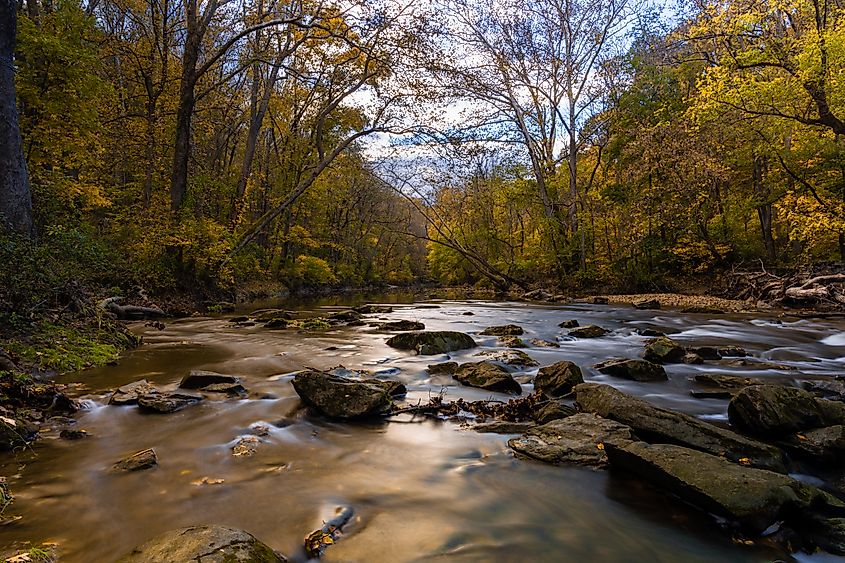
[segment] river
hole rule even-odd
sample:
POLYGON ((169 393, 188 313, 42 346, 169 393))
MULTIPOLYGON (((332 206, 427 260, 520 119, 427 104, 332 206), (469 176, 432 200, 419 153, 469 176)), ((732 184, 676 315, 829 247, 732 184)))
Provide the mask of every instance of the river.
MULTIPOLYGON (((138 325, 132 328, 144 336, 145 345, 124 355, 119 364, 64 376, 61 382, 84 382, 87 409, 78 414, 78 427, 89 431, 90 437, 72 442, 49 436, 1 466, 18 498, 9 511, 24 517, 17 524, 0 529, 4 541, 57 541, 62 562, 109 562, 162 531, 204 522, 242 528, 296 561, 305 560, 301 542, 340 506, 352 506, 355 516, 341 540, 327 549, 324 560, 370 562, 439 561, 669 562, 790 560, 790 556, 763 542, 749 546, 736 542, 711 518, 622 474, 575 467, 557 467, 515 459, 507 445, 508 436, 477 433, 456 423, 425 420, 369 424, 344 424, 313 417, 301 410, 288 374, 304 367, 386 370, 409 387, 408 402, 424 401, 445 389, 446 398, 488 399, 491 393, 460 386, 449 377, 428 377, 425 365, 446 360, 446 356, 417 357, 385 346, 388 334, 369 327, 348 327, 313 333, 232 326, 225 316, 173 320, 162 331, 138 325), (106 406, 109 389, 143 378, 164 388, 173 388, 192 368, 241 375, 250 394, 246 399, 208 400, 170 415, 142 414, 134 407, 106 406), (149 446, 156 450, 160 465, 150 470, 120 475, 108 471, 113 462, 149 446), (232 446, 258 424, 270 428, 253 456, 233 457, 232 446)), ((652 402, 717 422, 726 421, 726 400, 691 398, 689 377, 702 372, 764 377, 786 382, 839 375, 845 363, 845 322, 635 310, 627 306, 562 305, 554 306, 504 302, 441 301, 397 304, 394 313, 374 317, 422 321, 428 329, 470 332, 482 348, 496 347, 496 338, 477 335, 486 326, 516 323, 526 330, 525 338, 560 340, 560 349, 528 347, 525 351, 544 366, 566 358, 581 366, 586 380, 609 383, 652 402), (635 383, 604 376, 589 367, 612 356, 638 357, 646 339, 634 333, 635 328, 657 327, 687 345, 740 344, 758 358, 797 368, 793 371, 715 365, 668 365, 669 382, 635 383), (612 329, 612 333, 599 339, 567 340, 557 323, 568 319, 612 329)), ((317 315, 340 309, 342 297, 315 302, 281 305, 317 315)), ((449 354, 456 361, 477 361, 477 349, 449 354)), ((833 556, 798 556, 803 561, 827 561, 833 556)))

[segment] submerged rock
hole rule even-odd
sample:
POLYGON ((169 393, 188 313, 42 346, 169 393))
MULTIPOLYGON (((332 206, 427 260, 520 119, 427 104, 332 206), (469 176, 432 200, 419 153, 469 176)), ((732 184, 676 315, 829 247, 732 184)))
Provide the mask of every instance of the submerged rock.
POLYGON ((314 370, 310 370, 297 373, 292 381, 293 387, 304 403, 324 415, 333 418, 350 419, 374 417, 388 414, 392 406, 390 395, 385 387, 378 384, 336 376, 331 374, 314 370))
POLYGON ((522 390, 520 384, 513 378, 509 372, 500 366, 487 361, 462 364, 454 375, 454 378, 461 383, 468 386, 506 393, 521 394, 522 390))
POLYGON ((157 465, 157 457, 155 451, 151 448, 135 453, 115 463, 112 468, 116 471, 137 471, 151 468, 157 465))
POLYGON ((662 337, 666 336, 664 332, 656 329, 650 328, 635 328, 635 333, 641 336, 648 337, 662 337))
POLYGON ((531 345, 536 347, 551 348, 560 348, 560 344, 557 342, 535 338, 529 341, 531 345))
POLYGON ((377 326, 381 330, 410 331, 420 331, 425 329, 425 323, 407 320, 401 320, 381 323, 377 326))
POLYGON ((608 385, 585 383, 575 387, 577 403, 582 409, 630 426, 641 438, 651 442, 674 443, 726 458, 733 462, 744 462, 753 466, 785 473, 782 451, 777 448, 748 438, 726 429, 708 423, 686 414, 656 407, 643 400, 626 394, 608 385))
POLYGON ((212 525, 204 525, 185 528, 166 532, 137 547, 120 559, 116 563, 186 563, 191 562, 214 563, 232 563, 239 562, 262 563, 282 563, 288 560, 247 532, 227 527, 212 525))
POLYGON ((452 331, 433 331, 429 332, 413 332, 396 335, 387 340, 387 345, 399 349, 416 351, 419 355, 433 355, 475 347, 476 343, 470 336, 464 333, 452 331))
POLYGON ((824 399, 818 399, 811 393, 800 388, 771 385, 752 385, 743 389, 732 398, 728 407, 728 414, 731 424, 752 434, 774 438, 783 437, 794 432, 842 423, 843 419, 832 412, 835 406, 825 405, 828 401, 824 399))
POLYGON ((669 379, 663 366, 645 360, 633 359, 612 359, 595 365, 594 368, 600 372, 612 376, 640 382, 665 381, 669 379))
POLYGON ((268 329, 277 330, 286 328, 291 324, 289 320, 281 318, 277 319, 272 319, 266 322, 263 326, 268 329))
POLYGON ((509 440, 508 445, 519 455, 554 464, 576 464, 601 466, 608 462, 604 443, 609 441, 626 443, 636 439, 630 428, 622 424, 587 413, 581 413, 562 419, 553 421, 529 430, 523 436, 509 440))
POLYGON ((240 378, 231 375, 221 374, 216 372, 199 370, 192 370, 189 374, 182 379, 179 385, 180 388, 193 390, 200 389, 216 384, 240 385, 240 378))
POLYGON ((506 350, 486 350, 475 355, 488 357, 490 361, 497 362, 508 366, 512 366, 517 368, 534 367, 539 365, 539 363, 521 350, 510 349, 506 350))
POLYGON ((676 445, 633 442, 628 444, 608 443, 606 449, 611 465, 631 471, 662 489, 706 511, 726 518, 738 524, 746 532, 759 534, 780 520, 801 520, 801 513, 814 513, 820 509, 829 509, 836 513, 845 510, 845 506, 832 497, 815 488, 775 472, 738 465, 716 456, 676 445))
POLYGON ((674 341, 667 337, 659 337, 649 341, 646 346, 644 354, 644 358, 650 362, 662 364, 669 363, 682 363, 686 352, 683 347, 674 341))
POLYGON ((548 396, 553 397, 559 397, 570 393, 576 385, 583 382, 583 376, 579 367, 571 361, 562 361, 551 365, 540 368, 534 382, 535 390, 548 396))
POLYGON ((517 325, 510 324, 508 325, 487 327, 479 334, 489 336, 518 336, 523 334, 523 328, 517 325))
POLYGON ((576 338, 597 338, 603 336, 609 332, 608 330, 594 325, 589 325, 582 327, 568 331, 568 335, 576 338))
POLYGON ((347 310, 343 311, 339 311, 331 314, 325 320, 331 324, 339 324, 360 321, 362 317, 362 314, 353 310, 347 310))
POLYGON ((139 396, 138 401, 138 406, 143 410, 166 414, 172 413, 186 407, 197 403, 203 400, 201 396, 176 392, 167 392, 165 393, 151 393, 139 396))
POLYGON ((121 386, 113 392, 109 399, 108 404, 115 405, 126 405, 137 404, 139 396, 155 392, 154 386, 144 379, 121 386))

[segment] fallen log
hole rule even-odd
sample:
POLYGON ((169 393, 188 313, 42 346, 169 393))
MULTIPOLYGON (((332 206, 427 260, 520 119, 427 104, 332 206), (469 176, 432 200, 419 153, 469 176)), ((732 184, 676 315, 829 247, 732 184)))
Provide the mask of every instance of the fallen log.
POLYGON ((163 318, 168 315, 158 307, 149 307, 130 305, 119 305, 124 298, 118 296, 105 299, 99 302, 99 307, 102 309, 112 313, 120 320, 143 320, 163 318))

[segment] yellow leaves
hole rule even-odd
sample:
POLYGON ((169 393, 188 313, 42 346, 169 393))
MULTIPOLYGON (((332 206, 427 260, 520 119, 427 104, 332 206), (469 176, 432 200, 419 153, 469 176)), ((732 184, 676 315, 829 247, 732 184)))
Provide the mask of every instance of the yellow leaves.
POLYGON ((750 466, 752 462, 753 461, 749 458, 747 457, 743 457, 738 459, 738 463, 741 465, 746 466, 750 466))

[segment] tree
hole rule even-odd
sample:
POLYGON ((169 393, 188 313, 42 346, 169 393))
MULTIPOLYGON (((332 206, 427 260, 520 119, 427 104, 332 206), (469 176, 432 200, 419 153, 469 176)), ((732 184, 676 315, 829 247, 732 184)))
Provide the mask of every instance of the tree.
POLYGON ((23 151, 19 124, 15 83, 14 58, 17 28, 17 3, 13 0, 0 0, 0 222, 5 230, 16 232, 32 238, 35 234, 30 189, 27 167, 23 151))

